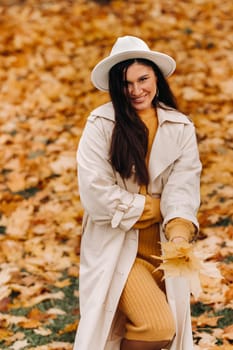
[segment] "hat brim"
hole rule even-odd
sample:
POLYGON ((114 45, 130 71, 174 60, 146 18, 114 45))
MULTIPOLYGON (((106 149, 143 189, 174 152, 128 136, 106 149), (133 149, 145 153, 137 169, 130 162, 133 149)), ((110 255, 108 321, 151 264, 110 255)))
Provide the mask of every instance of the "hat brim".
POLYGON ((123 52, 106 58, 102 60, 96 65, 92 71, 91 76, 91 80, 96 88, 102 91, 109 91, 109 72, 112 67, 116 64, 123 61, 130 59, 136 58, 140 58, 147 59, 155 63, 160 69, 165 77, 170 76, 174 71, 176 67, 176 63, 174 59, 166 54, 154 51, 129 51, 123 52))

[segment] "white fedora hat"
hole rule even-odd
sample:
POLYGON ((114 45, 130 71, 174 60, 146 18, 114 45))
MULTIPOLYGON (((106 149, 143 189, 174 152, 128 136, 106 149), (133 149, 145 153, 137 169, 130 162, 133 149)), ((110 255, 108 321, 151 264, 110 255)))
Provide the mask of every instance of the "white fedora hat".
POLYGON ((176 63, 174 59, 166 54, 155 51, 151 51, 147 45, 144 41, 136 37, 132 36, 125 36, 117 39, 117 40, 113 46, 109 56, 100 61, 93 69, 91 75, 91 80, 96 88, 102 91, 109 91, 108 83, 109 85, 109 72, 112 67, 118 63, 129 59, 136 58, 140 58, 147 59, 155 63, 160 69, 164 75, 166 77, 170 76, 174 71, 176 67, 176 63))

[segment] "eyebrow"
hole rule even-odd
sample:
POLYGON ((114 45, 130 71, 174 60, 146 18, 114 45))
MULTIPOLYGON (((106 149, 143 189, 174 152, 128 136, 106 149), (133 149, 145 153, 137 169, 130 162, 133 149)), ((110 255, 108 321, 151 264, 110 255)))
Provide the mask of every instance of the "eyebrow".
MULTIPOLYGON (((137 80, 139 80, 143 78, 149 77, 150 75, 151 74, 147 73, 143 75, 138 78, 137 80)), ((130 81, 126 79, 124 82, 126 83, 130 83, 130 81)))

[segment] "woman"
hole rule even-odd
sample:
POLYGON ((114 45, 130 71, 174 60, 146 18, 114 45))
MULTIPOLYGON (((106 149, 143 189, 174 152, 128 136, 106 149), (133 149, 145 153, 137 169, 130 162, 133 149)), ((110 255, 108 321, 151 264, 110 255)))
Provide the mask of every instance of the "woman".
POLYGON ((159 349, 192 350, 192 333, 190 315, 189 289, 184 278, 166 278, 163 284, 162 274, 156 270, 157 262, 151 255, 161 255, 160 242, 167 240, 175 242, 192 241, 198 232, 198 225, 196 214, 200 203, 199 192, 201 167, 197 146, 194 126, 189 119, 178 111, 175 99, 165 78, 172 74, 175 68, 175 62, 170 56, 150 50, 143 40, 130 36, 124 36, 116 41, 109 56, 98 63, 92 72, 92 82, 99 89, 110 93, 111 101, 95 109, 88 118, 79 146, 77 156, 80 197, 85 210, 82 235, 80 265, 80 307, 81 317, 73 350, 155 350, 159 349))

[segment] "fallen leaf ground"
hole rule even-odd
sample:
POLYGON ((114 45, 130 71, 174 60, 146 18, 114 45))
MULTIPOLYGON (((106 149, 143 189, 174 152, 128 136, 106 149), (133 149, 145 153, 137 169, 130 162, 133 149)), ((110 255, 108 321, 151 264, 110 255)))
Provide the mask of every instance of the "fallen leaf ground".
POLYGON ((232 258, 233 214, 233 57, 232 53, 233 41, 232 1, 206 0, 179 1, 165 0, 130 1, 40 0, 0 0, 0 7, 0 187, 0 349, 62 350, 71 349, 79 317, 78 298, 78 280, 80 229, 82 213, 77 185, 75 154, 84 123, 89 111, 108 98, 104 93, 97 92, 89 81, 90 71, 98 60, 107 55, 116 37, 128 34, 139 36, 146 40, 153 49, 162 51, 173 56, 177 62, 176 74, 170 78, 171 85, 178 99, 181 109, 192 118, 196 126, 201 159, 203 164, 201 189, 202 203, 199 214, 200 236, 195 248, 206 262, 218 264, 223 278, 209 276, 202 279, 203 292, 198 300, 192 300, 192 315, 195 350, 233 350, 233 313, 232 309, 233 289, 232 258))

